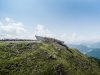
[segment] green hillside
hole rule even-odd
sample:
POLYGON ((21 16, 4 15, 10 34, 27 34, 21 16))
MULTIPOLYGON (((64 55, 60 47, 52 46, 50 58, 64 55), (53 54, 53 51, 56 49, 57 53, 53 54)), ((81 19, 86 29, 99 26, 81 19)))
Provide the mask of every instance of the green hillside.
POLYGON ((84 55, 77 50, 75 49, 71 49, 64 45, 58 44, 60 43, 52 42, 48 42, 34 43, 24 42, 16 43, 12 43, 0 42, 0 75, 100 75, 100 60, 93 58, 88 57, 84 55))

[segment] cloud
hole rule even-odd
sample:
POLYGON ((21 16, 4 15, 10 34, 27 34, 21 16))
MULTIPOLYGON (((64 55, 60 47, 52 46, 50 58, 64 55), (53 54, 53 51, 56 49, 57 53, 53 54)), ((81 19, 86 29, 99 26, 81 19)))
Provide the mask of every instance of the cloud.
POLYGON ((35 29, 34 34, 37 35, 44 36, 53 37, 55 35, 53 34, 52 34, 50 30, 44 27, 46 26, 39 24, 35 27, 35 29))
POLYGON ((75 42, 76 41, 78 37, 76 33, 73 33, 69 35, 66 33, 62 34, 61 34, 60 38, 68 43, 75 42))
POLYGON ((2 37, 6 37, 9 38, 7 37, 11 38, 15 37, 13 38, 17 37, 16 38, 20 36, 22 36, 23 33, 26 33, 27 30, 25 29, 23 23, 21 22, 16 22, 12 19, 7 17, 6 19, 5 17, 5 22, 4 23, 0 22, 0 35, 1 33, 2 37))
POLYGON ((45 27, 44 25, 38 24, 37 23, 36 28, 35 26, 33 31, 28 30, 30 29, 25 28, 25 25, 21 22, 16 22, 15 20, 8 17, 7 16, 3 22, 0 22, 0 37, 3 38, 18 38, 31 39, 35 39, 35 37, 33 36, 37 35, 41 36, 54 37, 54 33, 53 35, 50 30, 45 27))
POLYGON ((0 20, 0 25, 2 25, 2 22, 0 20))
POLYGON ((7 22, 13 22, 13 19, 6 17, 5 20, 7 22))
POLYGON ((77 42, 78 41, 78 37, 76 33, 73 33, 69 35, 66 35, 66 32, 65 34, 61 34, 60 36, 56 34, 55 35, 52 31, 51 33, 51 30, 50 30, 43 25, 39 24, 35 27, 35 30, 33 34, 36 35, 48 37, 55 38, 60 40, 65 41, 68 43, 77 42))
POLYGON ((65 34, 62 34, 60 38, 66 42, 69 43, 78 43, 76 44, 85 43, 89 43, 100 42, 100 35, 86 35, 88 36, 84 35, 78 35, 77 33, 73 33, 69 35, 65 34))
POLYGON ((35 35, 43 36, 48 37, 56 38, 60 40, 65 41, 67 43, 78 43, 89 42, 93 41, 92 42, 100 41, 100 36, 98 35, 99 36, 95 35, 88 36, 84 35, 79 35, 76 33, 75 32, 68 35, 67 33, 63 33, 59 35, 52 32, 52 31, 45 27, 45 25, 37 24, 36 27, 35 26, 33 30, 31 33, 29 29, 25 28, 25 25, 21 22, 17 22, 14 20, 10 18, 6 17, 5 19, 6 20, 2 22, 1 20, 0 23, 0 38, 18 38, 31 39, 35 39, 35 35))

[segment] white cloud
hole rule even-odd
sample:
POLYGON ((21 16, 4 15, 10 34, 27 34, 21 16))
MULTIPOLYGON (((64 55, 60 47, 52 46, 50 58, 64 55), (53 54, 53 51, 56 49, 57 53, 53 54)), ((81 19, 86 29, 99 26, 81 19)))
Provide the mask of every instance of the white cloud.
POLYGON ((4 23, 0 22, 0 33, 1 35, 0 36, 4 38, 4 37, 9 38, 32 38, 30 39, 34 38, 32 39, 36 38, 34 37, 35 35, 44 36, 56 38, 67 42, 71 42, 76 41, 76 40, 78 36, 74 33, 70 34, 72 35, 61 34, 60 36, 51 32, 50 30, 43 25, 39 24, 35 26, 37 27, 35 27, 33 32, 30 32, 30 30, 27 30, 24 26, 22 22, 15 22, 13 19, 6 17, 4 23))
POLYGON ((14 20, 10 18, 6 17, 4 22, 2 22, 4 23, 0 22, 0 37, 3 38, 26 38, 24 39, 28 38, 32 39, 36 38, 33 36, 37 35, 44 36, 53 37, 54 36, 51 32, 51 31, 46 28, 45 27, 45 26, 40 24, 36 25, 36 26, 33 31, 34 32, 30 32, 30 30, 26 29, 23 23, 21 22, 17 22, 14 20))
POLYGON ((17 37, 16 38, 20 36, 22 36, 23 33, 26 33, 27 30, 25 29, 23 23, 19 22, 15 22, 13 19, 9 18, 5 18, 5 22, 3 24, 1 21, 0 26, 0 33, 2 36, 3 37, 7 37, 7 39, 9 35, 9 38, 12 38, 15 37, 13 38, 17 37))
POLYGON ((50 30, 43 25, 38 24, 35 28, 34 35, 44 36, 49 37, 55 38, 60 40, 65 41, 68 43, 70 43, 78 41, 78 35, 77 37, 76 33, 72 33, 71 35, 61 34, 60 36, 51 32, 50 30))
POLYGON ((68 43, 78 43, 82 42, 80 43, 85 42, 91 42, 92 41, 93 42, 100 41, 100 36, 94 35, 89 36, 83 35, 79 35, 75 33, 75 32, 69 35, 66 33, 63 34, 63 33, 60 35, 55 34, 50 30, 43 25, 40 24, 36 25, 36 26, 32 32, 29 31, 31 30, 26 29, 24 24, 21 22, 17 22, 12 19, 7 17, 6 19, 5 17, 5 21, 1 22, 3 21, 0 21, 0 38, 26 38, 24 39, 28 38, 32 39, 36 38, 34 37, 35 35, 44 36, 51 37, 59 39, 63 41, 66 41, 68 43))
POLYGON ((44 36, 53 37, 54 36, 51 32, 51 31, 44 27, 46 26, 39 24, 35 27, 35 29, 34 34, 37 35, 44 36))
POLYGON ((6 22, 12 22, 13 20, 7 17, 5 19, 6 22))
POLYGON ((66 41, 68 43, 88 43, 86 42, 91 43, 100 41, 100 36, 98 35, 99 36, 95 35, 90 35, 92 36, 88 35, 87 36, 85 35, 79 35, 75 33, 71 33, 73 34, 67 35, 65 34, 61 35, 62 40, 66 41))
POLYGON ((0 20, 0 25, 1 27, 2 23, 0 20))
POLYGON ((37 25, 36 26, 34 30, 33 36, 35 39, 34 35, 46 36, 49 37, 56 38, 60 40, 65 41, 67 43, 78 43, 91 42, 92 41, 93 42, 100 41, 100 36, 95 36, 93 35, 91 36, 79 35, 76 33, 75 32, 68 35, 67 33, 62 34, 64 33, 60 34, 62 35, 55 34, 50 30, 43 25, 39 24, 37 25))

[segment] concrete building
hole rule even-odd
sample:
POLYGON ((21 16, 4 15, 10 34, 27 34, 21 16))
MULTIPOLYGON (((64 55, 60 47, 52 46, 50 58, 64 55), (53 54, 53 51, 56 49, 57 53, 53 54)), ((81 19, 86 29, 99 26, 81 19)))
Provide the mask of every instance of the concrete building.
POLYGON ((37 40, 37 41, 46 42, 55 42, 64 44, 64 41, 62 41, 52 38, 39 36, 35 35, 35 36, 37 40))

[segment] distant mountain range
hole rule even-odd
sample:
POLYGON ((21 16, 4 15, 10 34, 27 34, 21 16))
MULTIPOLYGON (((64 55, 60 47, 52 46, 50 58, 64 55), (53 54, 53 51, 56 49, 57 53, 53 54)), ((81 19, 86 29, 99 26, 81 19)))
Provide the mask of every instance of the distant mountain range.
POLYGON ((100 42, 94 42, 96 43, 92 43, 88 44, 87 42, 86 46, 88 46, 90 48, 100 48, 100 42))
POLYGON ((83 44, 78 44, 80 45, 72 44, 68 44, 69 47, 78 49, 79 51, 83 53, 93 57, 100 58, 100 42, 95 42, 97 43, 93 43, 87 44, 89 43, 83 44))
POLYGON ((94 48, 96 49, 92 49, 92 51, 88 52, 87 51, 87 55, 98 58, 100 59, 100 48, 94 48))
POLYGON ((68 44, 69 47, 78 49, 79 51, 85 54, 88 52, 92 51, 92 48, 90 48, 84 45, 80 44, 80 45, 68 44))

